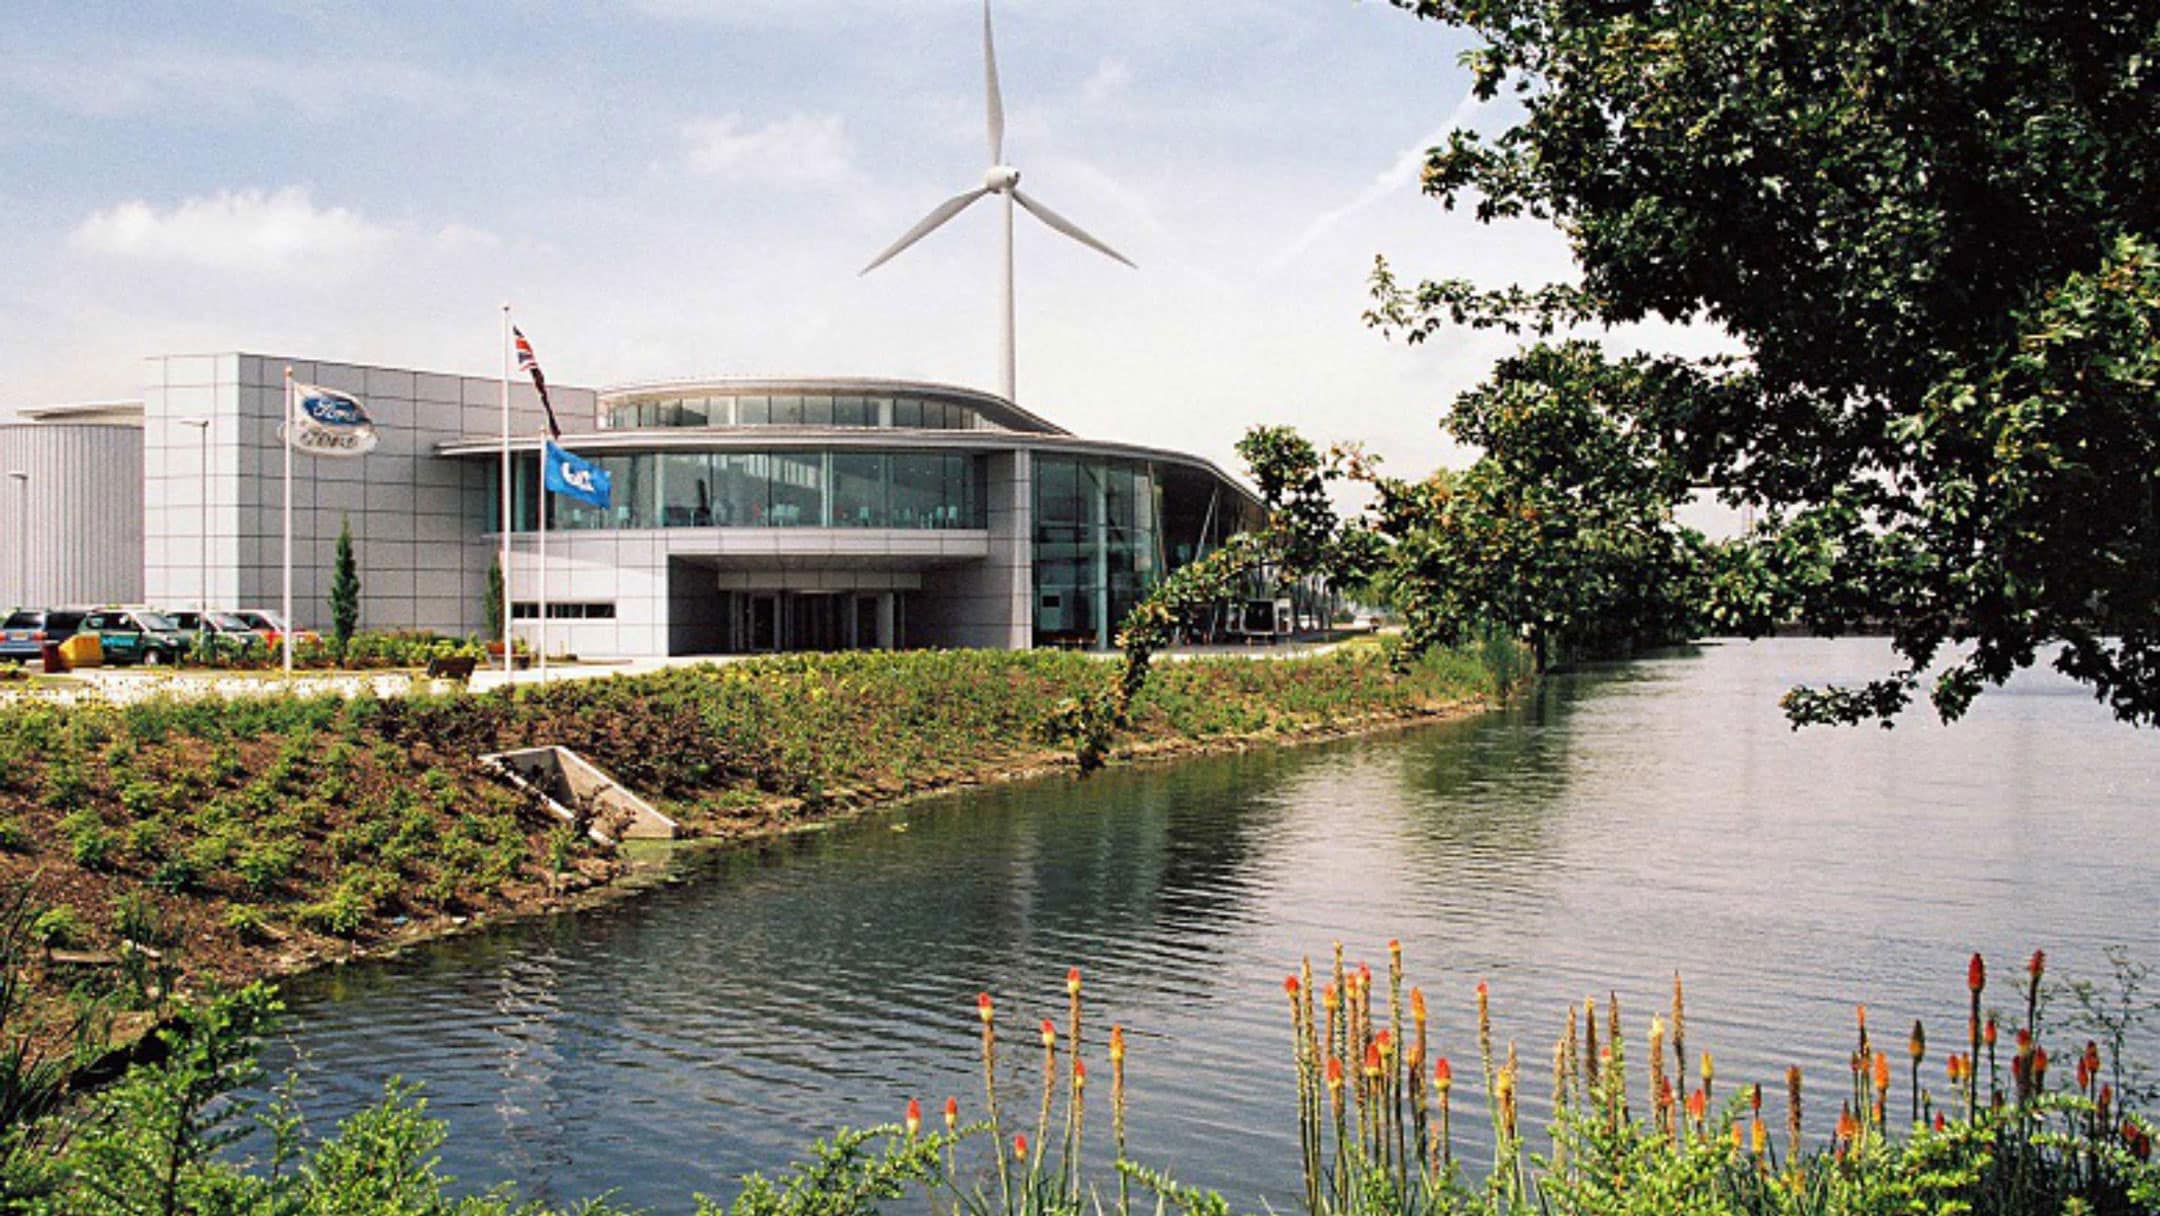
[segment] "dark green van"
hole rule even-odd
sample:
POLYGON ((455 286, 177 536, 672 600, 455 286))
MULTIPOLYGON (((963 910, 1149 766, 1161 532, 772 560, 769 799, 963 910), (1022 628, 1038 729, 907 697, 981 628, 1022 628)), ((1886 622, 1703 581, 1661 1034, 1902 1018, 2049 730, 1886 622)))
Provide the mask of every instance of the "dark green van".
POLYGON ((134 609, 105 609, 91 612, 85 618, 78 632, 97 634, 107 663, 118 665, 141 663, 147 665, 165 665, 177 662, 186 650, 187 639, 170 619, 158 613, 134 609))

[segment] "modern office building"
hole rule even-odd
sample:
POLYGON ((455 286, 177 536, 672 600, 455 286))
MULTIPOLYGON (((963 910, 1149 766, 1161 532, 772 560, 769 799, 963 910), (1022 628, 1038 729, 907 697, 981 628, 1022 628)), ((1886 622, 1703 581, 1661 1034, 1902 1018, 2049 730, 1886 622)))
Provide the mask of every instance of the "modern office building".
MULTIPOLYGON (((609 471, 614 493, 606 510, 551 495, 541 564, 540 405, 529 383, 512 383, 512 552, 508 581, 517 633, 538 641, 543 574, 550 650, 599 657, 928 646, 1110 645, 1116 622, 1151 582, 1259 519, 1259 502, 1209 462, 1182 453, 1082 438, 995 395, 943 385, 867 379, 710 379, 593 390, 550 385, 566 446, 609 471)), ((141 403, 139 509, 141 514, 141 598, 157 605, 277 606, 281 595, 284 376, 356 395, 376 423, 379 446, 359 459, 293 458, 294 612, 303 624, 326 625, 333 547, 341 526, 352 529, 362 576, 362 627, 481 634, 488 573, 500 553, 501 382, 295 358, 229 353, 149 359, 141 403)))

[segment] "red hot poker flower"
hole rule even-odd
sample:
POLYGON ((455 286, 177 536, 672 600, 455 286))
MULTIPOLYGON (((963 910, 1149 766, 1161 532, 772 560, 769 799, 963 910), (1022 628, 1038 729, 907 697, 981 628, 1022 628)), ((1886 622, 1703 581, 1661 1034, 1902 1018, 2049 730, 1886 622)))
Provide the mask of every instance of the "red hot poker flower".
POLYGON ((1986 1021, 1984 1029, 1984 1044, 1992 1049, 1996 1045, 1998 1037, 1998 1022, 1994 1016, 1990 1015, 1986 1021))
POLYGON ((1013 1141, 1013 1152, 1015 1159, 1023 1160, 1027 1157, 1028 1143, 1027 1137, 1023 1134, 1015 1134, 1013 1141))
POLYGON ((1049 1048, 1054 1046, 1057 1038, 1057 1028, 1051 1020, 1046 1018, 1040 1023, 1040 1035, 1043 1046, 1049 1048))
POLYGON ((948 1097, 944 1107, 944 1118, 948 1131, 954 1130, 956 1126, 958 1117, 958 1105, 956 1097, 948 1097))
POLYGON ((922 1121, 922 1112, 919 1100, 911 1098, 906 1106, 905 1126, 907 1134, 912 1138, 919 1133, 922 1121))
POLYGON ((1377 1042, 1368 1042, 1365 1049, 1364 1062, 1364 1071, 1368 1077, 1378 1077, 1382 1071, 1381 1052, 1377 1042))
POLYGON ((1985 988, 1986 972, 1983 956, 1978 952, 1973 952, 1968 967, 1968 987, 1971 992, 1977 994, 1985 988))
POLYGON ((1442 1093, 1446 1093, 1451 1087, 1452 1079, 1452 1072, 1449 1060, 1443 1056, 1437 1059, 1434 1069, 1435 1085, 1442 1093))
POLYGON ((977 1001, 978 1014, 981 1021, 987 1025, 992 1022, 994 1015, 994 1008, 992 999, 989 992, 985 991, 979 994, 977 1001))
POLYGON ((1113 1063, 1122 1061, 1126 1055, 1125 1036, 1121 1026, 1113 1026, 1109 1038, 1109 1055, 1113 1063))
POLYGON ((1687 1103, 1687 1113, 1692 1120, 1699 1122, 1704 1119, 1707 1111, 1707 1096, 1704 1090, 1698 1088, 1689 1095, 1687 1103))
POLYGON ((1299 995, 1300 987, 1299 980, 1296 975, 1290 975, 1284 980, 1283 987, 1286 994, 1294 1000, 1299 995))
POLYGON ((1342 1061, 1337 1057, 1330 1057, 1327 1062, 1326 1071, 1326 1082, 1330 1089, 1340 1089, 1344 1082, 1342 1061))
POLYGON ((1084 1088, 1086 1081, 1086 1069, 1084 1061, 1076 1058, 1073 1067, 1073 1082, 1076 1088, 1084 1088))
POLYGON ((2028 975, 2035 981, 2041 978, 2044 973, 2046 962, 2046 956, 2044 950, 2035 950, 2028 961, 2027 967, 2028 975))
POLYGON ((1946 1118, 1943 1112, 1939 1110, 1934 1115, 1933 1129, 1938 1133, 1944 1132, 1946 1126, 1946 1118))
POLYGON ((1081 977, 1079 969, 1075 966, 1068 969, 1066 984, 1069 995, 1078 995, 1081 988, 1081 977))
POLYGON ((1393 1047, 1392 1032, 1387 1029, 1381 1029, 1374 1035, 1373 1044, 1382 1054, 1392 1054, 1393 1047))

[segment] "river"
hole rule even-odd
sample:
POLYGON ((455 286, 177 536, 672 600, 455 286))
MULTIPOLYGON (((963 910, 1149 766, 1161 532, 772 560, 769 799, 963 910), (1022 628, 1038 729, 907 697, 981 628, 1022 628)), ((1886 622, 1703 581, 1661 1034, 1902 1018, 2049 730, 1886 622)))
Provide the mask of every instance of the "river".
MULTIPOLYGON (((1915 1016, 1936 1037, 1926 1078, 1962 1031, 1967 952, 1985 951, 1996 978, 1988 1003, 2008 1010, 2023 958, 2044 946, 2054 973, 2101 979, 2109 944, 2160 963, 2160 748, 2051 673, 2026 674, 1947 728, 1918 712, 1895 729, 1789 730, 1774 702, 1789 683, 1878 675, 1888 656, 1878 641, 1719 644, 1551 680, 1510 708, 1410 732, 973 791, 688 866, 680 884, 598 911, 521 924, 294 981, 286 993, 295 1016, 265 1062, 301 1073, 315 1130, 375 1098, 391 1075, 423 1082, 432 1113, 451 1125, 443 1166, 473 1188, 504 1179, 554 1201, 614 1192, 621 1202, 680 1212, 694 1189, 729 1196, 740 1173, 780 1166, 834 1127, 896 1120, 911 1095, 933 1113, 949 1093, 977 1114, 974 996, 991 989, 1018 1061, 1033 1061, 1029 1026, 1062 1010, 1067 966, 1084 973, 1094 1076, 1108 1077, 1099 1036, 1113 1020, 1128 1027, 1135 1155, 1248 1204, 1295 1208, 1297 1165, 1283 976, 1336 941, 1384 972, 1386 941, 1397 937, 1433 1008, 1436 1050, 1471 1068, 1474 984, 1489 981, 1498 1035, 1521 1042, 1532 1126, 1566 1003, 1616 991, 1635 1055, 1677 969, 1687 978, 1689 1049, 1715 1052, 1720 1087, 1759 1079, 1775 1092, 1787 1064, 1802 1065, 1832 1116, 1859 1001, 1881 1041, 1900 1048, 1915 1016)), ((1103 1128, 1108 1084, 1091 1084, 1091 1127, 1103 1128)))

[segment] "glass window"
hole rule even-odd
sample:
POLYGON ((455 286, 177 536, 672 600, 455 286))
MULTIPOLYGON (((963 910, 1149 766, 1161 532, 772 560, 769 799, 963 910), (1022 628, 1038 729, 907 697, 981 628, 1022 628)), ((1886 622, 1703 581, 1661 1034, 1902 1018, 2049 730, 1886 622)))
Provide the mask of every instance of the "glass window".
POLYGON ((776 396, 772 397, 771 423, 777 426, 801 426, 804 420, 804 402, 801 396, 776 396))
POLYGON ((892 422, 893 399, 888 397, 870 397, 865 399, 866 419, 865 426, 884 426, 897 425, 892 422))
POLYGON ((923 416, 924 403, 918 398, 896 398, 893 403, 893 418, 892 425, 897 428, 920 428, 924 425, 923 416))
POLYGON ((836 453, 831 456, 833 496, 832 524, 836 527, 887 527, 887 457, 880 454, 836 453))
POLYGON ((947 529, 965 526, 968 511, 970 463, 965 456, 934 453, 901 453, 891 456, 891 525, 898 528, 947 529))
POLYGON ((707 424, 709 413, 709 398, 687 398, 682 401, 679 425, 688 426, 703 426, 707 424))
POLYGON ((1079 503, 1079 471, 1077 463, 1068 459, 1043 457, 1036 460, 1035 473, 1038 524, 1074 524, 1086 520, 1079 503))
POLYGON ((740 396, 736 399, 737 407, 737 425, 751 426, 771 424, 772 419, 771 398, 761 395, 755 396, 740 396))
POLYGON ((775 453, 771 457, 769 524, 779 527, 809 527, 824 526, 824 453, 775 453))
POLYGON ((658 506, 658 526, 666 528, 711 526, 714 522, 711 456, 704 453, 663 453, 655 456, 658 506))
POLYGON ((837 396, 834 402, 833 424, 844 427, 862 427, 875 425, 875 417, 870 410, 868 401, 861 397, 837 396))
POLYGON ((834 421, 834 408, 832 396, 827 395, 806 395, 804 399, 803 421, 806 426, 832 426, 834 421))
POLYGON ((763 454, 725 454, 713 456, 715 495, 713 506, 713 522, 720 527, 766 526, 769 514, 771 457, 763 454))

